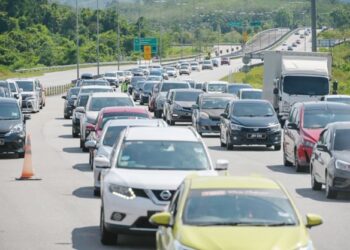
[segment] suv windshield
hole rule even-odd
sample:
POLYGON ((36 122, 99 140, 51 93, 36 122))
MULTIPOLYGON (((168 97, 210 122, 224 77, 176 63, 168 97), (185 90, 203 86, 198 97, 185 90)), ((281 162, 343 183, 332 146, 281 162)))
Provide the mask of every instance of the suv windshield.
POLYGON ((99 111, 103 108, 107 107, 120 106, 133 106, 133 104, 129 98, 125 97, 96 97, 92 99, 90 104, 89 107, 89 111, 99 111))
POLYGON ((350 107, 349 109, 331 110, 323 110, 325 109, 319 110, 305 110, 304 113, 304 120, 303 127, 309 129, 318 129, 323 128, 328 124, 334 122, 346 121, 350 121, 350 107))
POLYGON ((107 146, 112 147, 120 135, 121 133, 127 126, 110 126, 105 133, 103 140, 103 145, 107 146))
POLYGON ((19 120, 20 118, 20 111, 18 106, 17 103, 1 103, 0 114, 0 120, 19 120))
POLYGON ((334 143, 334 149, 335 151, 350 150, 350 129, 337 129, 335 134, 334 143))
POLYGON ((227 92, 232 94, 237 95, 240 89, 245 88, 253 88, 248 84, 245 85, 241 84, 243 85, 239 84, 230 84, 229 86, 228 84, 227 91, 227 92))
POLYGON ((195 102, 200 94, 202 93, 200 92, 176 92, 175 97, 175 101, 182 101, 195 102))
POLYGON ((206 98, 202 100, 201 104, 201 108, 204 109, 225 109, 225 108, 227 104, 231 99, 227 98, 206 98))
POLYGON ((211 92, 226 92, 227 85, 226 84, 222 84, 218 83, 219 84, 211 83, 209 84, 208 85, 208 91, 211 92))
POLYGON ((17 84, 20 89, 23 89, 24 92, 33 92, 34 90, 34 85, 32 81, 16 81, 17 84))
POLYGON ((181 170, 185 171, 190 170, 206 170, 210 167, 208 158, 202 143, 198 142, 172 141, 125 141, 120 151, 117 162, 117 167, 120 168, 134 169, 163 170, 181 170))
POLYGON ((196 189, 190 191, 190 193, 185 205, 183 216, 184 224, 202 226, 281 226, 296 225, 298 222, 295 212, 288 199, 281 190, 275 189, 196 189))
POLYGON ((329 92, 329 83, 327 78, 317 77, 295 76, 287 76, 284 78, 283 85, 283 91, 288 94, 293 95, 327 95, 329 92))
POLYGON ((235 103, 234 106, 232 115, 238 117, 248 117, 267 116, 273 116, 275 113, 271 105, 267 103, 259 102, 255 103, 235 103))
POLYGON ((258 91, 243 91, 241 95, 241 99, 262 99, 262 92, 258 91))
POLYGON ((161 92, 167 92, 171 89, 175 89, 184 88, 184 89, 189 88, 189 84, 187 83, 165 83, 162 85, 161 92))

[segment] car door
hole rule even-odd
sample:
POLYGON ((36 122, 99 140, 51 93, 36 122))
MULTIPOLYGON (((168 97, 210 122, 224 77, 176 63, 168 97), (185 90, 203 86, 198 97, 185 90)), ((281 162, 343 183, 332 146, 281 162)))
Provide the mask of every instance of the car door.
POLYGON ((198 95, 198 97, 195 104, 197 105, 197 108, 194 108, 192 114, 192 124, 195 128, 196 126, 197 125, 200 114, 200 98, 198 95))
POLYGON ((323 182, 324 181, 322 171, 322 160, 322 151, 317 147, 320 146, 325 145, 325 137, 327 133, 327 130, 324 130, 321 134, 316 146, 313 151, 313 155, 311 163, 312 165, 312 170, 316 178, 319 182, 323 182))
POLYGON ((35 80, 35 89, 34 89, 37 100, 39 103, 40 104, 42 100, 42 95, 39 82, 38 80, 35 80))
POLYGON ((288 124, 291 123, 295 123, 295 117, 297 108, 295 107, 293 107, 289 115, 289 117, 287 121, 285 123, 284 129, 284 133, 283 148, 285 156, 289 159, 290 159, 291 153, 291 147, 290 145, 292 144, 291 133, 290 129, 288 128, 288 124))
POLYGON ((321 181, 324 183, 325 183, 325 177, 326 170, 330 162, 332 157, 331 152, 331 130, 326 130, 324 134, 323 135, 323 139, 322 143, 326 146, 326 150, 324 151, 320 151, 319 158, 318 163, 319 161, 319 169, 320 173, 319 173, 321 181))

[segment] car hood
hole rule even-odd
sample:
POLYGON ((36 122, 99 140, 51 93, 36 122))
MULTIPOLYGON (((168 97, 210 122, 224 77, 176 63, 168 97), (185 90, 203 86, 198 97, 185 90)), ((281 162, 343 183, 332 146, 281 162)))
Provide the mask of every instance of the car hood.
POLYGON ((0 120, 0 132, 3 133, 9 132, 12 128, 14 126, 21 123, 21 121, 19 120, 0 120))
POLYGON ((221 115, 224 111, 224 109, 201 109, 201 112, 207 113, 209 116, 209 117, 214 118, 218 118, 220 117, 220 113, 221 115))
POLYGON ((176 101, 175 103, 183 107, 192 108, 192 105, 196 103, 193 101, 176 101))
POLYGON ((160 190, 164 189, 175 190, 180 184, 186 176, 195 173, 200 173, 206 175, 217 175, 217 172, 213 170, 195 171, 189 171, 167 170, 140 170, 130 169, 112 168, 106 175, 104 181, 110 183, 114 183, 122 185, 129 187, 143 189, 149 189, 160 190))
POLYGON ((309 140, 313 142, 314 143, 316 143, 319 139, 319 137, 321 133, 323 130, 323 128, 317 129, 303 129, 305 128, 301 129, 303 134, 304 134, 304 137, 309 140))
POLYGON ((335 159, 344 161, 350 163, 350 150, 345 150, 343 151, 333 151, 333 155, 335 159))
POLYGON ((224 226, 202 227, 184 226, 181 230, 181 234, 179 240, 182 244, 195 249, 209 249, 213 250, 230 249, 256 249, 265 250, 276 249, 297 249, 308 244, 308 232, 303 228, 298 226, 290 227, 254 227, 240 226, 236 227, 230 226, 224 226))
POLYGON ((242 126, 249 127, 266 127, 277 124, 278 123, 278 119, 274 116, 270 116, 268 117, 232 117, 231 120, 234 123, 242 126))

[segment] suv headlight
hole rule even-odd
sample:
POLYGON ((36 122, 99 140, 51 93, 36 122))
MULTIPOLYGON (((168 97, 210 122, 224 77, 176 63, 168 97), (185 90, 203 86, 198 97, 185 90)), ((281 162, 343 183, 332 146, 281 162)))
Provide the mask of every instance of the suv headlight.
POLYGON ((132 199, 136 198, 136 196, 133 191, 132 188, 127 187, 115 184, 110 184, 109 186, 109 190, 112 194, 117 196, 128 200, 132 200, 132 199))
POLYGON ((200 112, 200 118, 203 119, 209 119, 209 115, 208 114, 204 112, 200 112))
POLYGON ((238 124, 231 123, 230 126, 231 130, 235 130, 240 131, 242 127, 243 126, 236 125, 238 124))
POLYGON ((12 127, 10 131, 6 134, 4 135, 8 136, 14 133, 22 133, 23 131, 23 124, 19 123, 21 124, 18 124, 12 127))
POLYGON ((280 124, 279 123, 271 126, 270 127, 271 131, 276 132, 280 130, 281 128, 280 124))
POLYGON ((175 240, 174 243, 174 249, 177 250, 195 250, 195 249, 188 247, 180 243, 179 241, 175 240))
POLYGON ((344 161, 338 160, 336 160, 335 165, 336 169, 347 171, 350 171, 350 163, 344 161))

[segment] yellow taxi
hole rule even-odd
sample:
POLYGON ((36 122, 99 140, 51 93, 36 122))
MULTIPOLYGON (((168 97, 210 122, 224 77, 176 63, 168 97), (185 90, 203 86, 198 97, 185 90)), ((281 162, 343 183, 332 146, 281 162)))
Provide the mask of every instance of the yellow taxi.
POLYGON ((226 176, 208 177, 192 175, 186 178, 176 192, 166 212, 157 213, 150 218, 150 222, 159 226, 156 236, 157 249, 178 250, 232 250, 237 249, 242 250, 259 249, 278 250, 282 249, 305 250, 313 249, 313 245, 309 235, 308 228, 322 224, 321 216, 310 214, 306 215, 306 222, 304 222, 290 196, 282 185, 272 180, 259 177, 240 177, 226 176))

